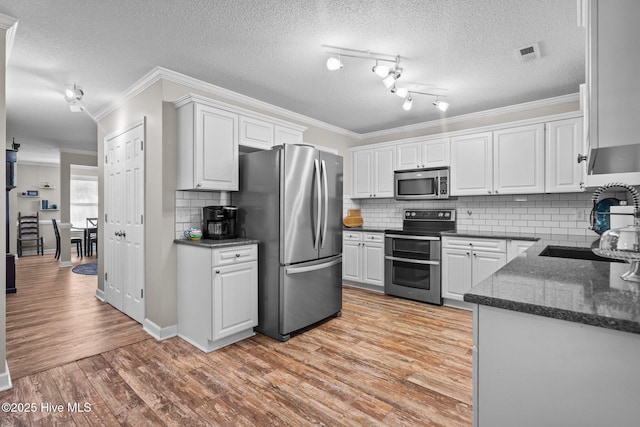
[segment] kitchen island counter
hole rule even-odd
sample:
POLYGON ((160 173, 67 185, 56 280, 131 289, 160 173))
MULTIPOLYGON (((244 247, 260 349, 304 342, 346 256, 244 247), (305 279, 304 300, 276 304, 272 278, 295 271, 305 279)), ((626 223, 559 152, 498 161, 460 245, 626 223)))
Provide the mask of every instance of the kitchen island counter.
POLYGON ((621 280, 620 275, 629 269, 628 263, 550 257, 541 255, 547 246, 583 248, 587 252, 599 242, 597 237, 541 236, 535 244, 464 295, 464 301, 475 303, 473 317, 473 394, 474 426, 479 427, 516 425, 526 427, 571 425, 590 426, 612 425, 621 426, 637 425, 640 414, 636 401, 640 391, 640 372, 637 368, 637 357, 640 349, 640 284, 621 280))
POLYGON ((548 246, 574 247, 589 249, 598 244, 598 238, 592 237, 561 236, 541 235, 536 243, 527 250, 494 274, 474 287, 464 295, 464 300, 472 303, 612 329, 640 334, 640 285, 625 281, 619 277, 630 267, 625 263, 550 257, 539 255, 548 246))

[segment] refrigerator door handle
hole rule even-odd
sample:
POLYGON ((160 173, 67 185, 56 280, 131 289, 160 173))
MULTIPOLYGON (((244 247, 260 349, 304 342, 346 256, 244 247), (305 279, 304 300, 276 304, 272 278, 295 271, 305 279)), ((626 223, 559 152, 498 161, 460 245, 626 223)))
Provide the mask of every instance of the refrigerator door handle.
POLYGON ((296 267, 289 267, 285 268, 285 273, 288 275, 303 273, 320 270, 326 268, 336 265, 342 262, 342 256, 340 256, 335 259, 325 263, 310 265, 312 266, 296 267))
POLYGON ((321 227, 321 206, 322 202, 321 197, 320 167, 318 159, 314 159, 314 165, 315 181, 317 192, 317 206, 316 231, 314 238, 314 249, 317 249, 319 244, 321 227))
POLYGON ((327 236, 328 214, 329 201, 328 194, 328 180, 327 175, 326 164, 324 160, 321 161, 322 171, 323 188, 324 198, 324 205, 323 228, 321 244, 321 248, 324 248, 325 242, 327 236))

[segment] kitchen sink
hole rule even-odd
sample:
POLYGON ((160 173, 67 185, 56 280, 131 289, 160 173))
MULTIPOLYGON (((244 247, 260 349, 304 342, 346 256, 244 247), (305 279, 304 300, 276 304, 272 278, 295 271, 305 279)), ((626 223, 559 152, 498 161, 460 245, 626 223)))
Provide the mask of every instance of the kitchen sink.
POLYGON ((597 255, 589 248, 570 247, 558 246, 553 246, 549 245, 538 256, 542 256, 575 259, 610 262, 626 262, 622 260, 603 257, 597 255))

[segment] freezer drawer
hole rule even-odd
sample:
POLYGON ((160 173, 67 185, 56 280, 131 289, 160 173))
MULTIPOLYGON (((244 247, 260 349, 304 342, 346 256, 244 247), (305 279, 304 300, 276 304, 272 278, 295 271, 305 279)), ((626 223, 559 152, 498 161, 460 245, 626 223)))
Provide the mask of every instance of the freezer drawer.
POLYGON ((326 318, 340 313, 342 308, 342 255, 315 261, 287 266, 282 266, 280 271, 282 291, 280 297, 280 334, 286 336, 295 331, 313 324, 326 318))

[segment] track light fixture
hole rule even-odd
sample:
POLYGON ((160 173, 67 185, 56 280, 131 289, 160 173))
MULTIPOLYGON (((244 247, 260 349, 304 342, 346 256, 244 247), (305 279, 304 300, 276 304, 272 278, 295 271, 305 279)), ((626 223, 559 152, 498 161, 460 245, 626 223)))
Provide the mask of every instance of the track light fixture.
POLYGON ((339 70, 339 69, 343 68, 343 64, 341 60, 340 55, 337 56, 339 57, 330 57, 327 61, 327 68, 331 71, 339 70))
POLYGON ((377 75, 382 78, 383 85, 393 93, 400 97, 405 99, 403 106, 404 111, 408 111, 412 108, 413 100, 412 94, 419 94, 433 96, 437 99, 432 104, 442 111, 445 112, 450 105, 446 102, 441 101, 437 98, 445 95, 440 95, 409 90, 405 87, 399 87, 395 84, 402 75, 404 69, 400 67, 400 56, 372 52, 366 49, 366 51, 323 45, 327 52, 333 56, 328 59, 326 65, 329 70, 334 71, 341 70, 344 66, 342 61, 342 57, 362 59, 376 61, 371 70, 377 75))
POLYGON ((413 102, 413 98, 411 97, 411 93, 409 93, 407 97, 406 97, 402 107, 403 109, 403 110, 407 111, 411 110, 413 102))
MULTIPOLYGON (((405 101, 403 104, 403 109, 408 112, 412 107, 413 100, 412 95, 417 94, 430 96, 434 96, 436 98, 433 102, 433 105, 440 110, 444 112, 448 109, 449 103, 439 100, 439 97, 445 97, 444 95, 440 95, 422 92, 416 91, 407 91, 405 101)), ((397 88, 393 87, 392 92, 398 94, 402 88, 397 88)))
POLYGON ((385 77, 389 74, 390 70, 391 70, 389 66, 384 64, 379 64, 379 60, 376 60, 376 64, 372 69, 372 71, 380 77, 385 77))
POLYGON ((69 108, 71 112, 81 112, 85 109, 80 103, 80 102, 84 95, 84 91, 74 83, 73 87, 70 87, 65 90, 65 99, 68 104, 69 108))
POLYGON ((434 106, 440 110, 444 112, 446 112, 449 106, 449 103, 443 101, 439 101, 437 97, 436 96, 436 100, 433 103, 434 106))

